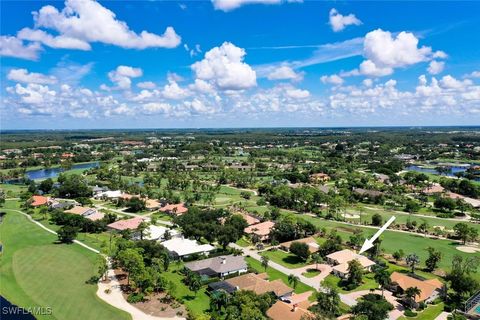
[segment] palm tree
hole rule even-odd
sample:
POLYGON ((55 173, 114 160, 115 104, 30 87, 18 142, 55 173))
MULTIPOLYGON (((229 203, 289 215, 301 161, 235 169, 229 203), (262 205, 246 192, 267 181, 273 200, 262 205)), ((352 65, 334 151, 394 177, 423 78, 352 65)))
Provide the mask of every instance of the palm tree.
POLYGON ((288 283, 292 285, 294 289, 295 289, 297 285, 300 280, 299 277, 293 274, 290 274, 288 277, 288 283))
POLYGON ((268 256, 262 256, 261 259, 261 264, 264 268, 266 272, 267 266, 268 268, 269 260, 270 260, 268 256))
POLYGON ((406 256, 405 260, 410 267, 412 273, 415 273, 415 268, 420 262, 420 260, 417 254, 413 253, 406 256))
POLYGON ((318 269, 318 264, 322 262, 323 262, 323 258, 317 253, 316 253, 311 256, 312 260, 315 264, 316 266, 317 271, 318 269))
POLYGON ((214 291, 211 296, 210 305, 212 310, 216 311, 227 305, 228 303, 229 298, 226 292, 222 290, 217 290, 219 291, 214 291))
POLYGON ((415 298, 416 296, 420 296, 421 292, 421 290, 417 287, 410 287, 405 290, 405 295, 407 298, 411 307, 412 306, 415 304, 415 298))
POLYGON ((382 298, 384 295, 384 290, 391 282, 390 274, 387 269, 383 268, 376 271, 374 277, 375 281, 380 285, 382 292, 382 298))
POLYGON ((201 284, 201 279, 196 273, 195 276, 192 277, 189 282, 189 290, 194 291, 196 296, 198 291, 201 287, 202 283, 201 284))

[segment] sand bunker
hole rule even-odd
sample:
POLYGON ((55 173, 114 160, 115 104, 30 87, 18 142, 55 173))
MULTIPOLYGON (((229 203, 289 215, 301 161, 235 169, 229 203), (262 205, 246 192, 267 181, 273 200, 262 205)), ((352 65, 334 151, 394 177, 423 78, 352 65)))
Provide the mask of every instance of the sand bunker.
POLYGON ((360 217, 360 215, 354 214, 350 214, 346 213, 342 215, 344 218, 349 219, 359 219, 360 217))
POLYGON ((463 252, 467 253, 471 253, 480 252, 480 248, 468 246, 457 246, 456 249, 463 252))

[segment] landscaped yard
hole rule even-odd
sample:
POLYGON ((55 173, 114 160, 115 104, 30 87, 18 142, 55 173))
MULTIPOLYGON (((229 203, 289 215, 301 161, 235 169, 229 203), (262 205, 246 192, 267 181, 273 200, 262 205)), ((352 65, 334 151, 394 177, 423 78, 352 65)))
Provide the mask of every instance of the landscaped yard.
POLYGON ((270 260, 271 260, 284 266, 288 268, 293 269, 299 268, 307 265, 308 263, 295 255, 278 249, 279 250, 268 251, 264 251, 260 253, 262 256, 266 256, 270 258, 270 260))
POLYGON ((176 290, 172 294, 176 299, 185 305, 192 314, 196 317, 201 315, 210 308, 210 299, 206 293, 207 285, 203 286, 196 294, 188 289, 188 288, 182 281, 184 277, 178 271, 184 266, 173 263, 170 266, 168 271, 163 273, 166 279, 173 282, 176 286, 176 290))
POLYGON ((313 269, 307 269, 307 271, 302 274, 304 276, 308 278, 311 278, 316 276, 320 274, 321 272, 317 270, 313 269))
POLYGON ((417 320, 427 320, 436 319, 437 316, 443 311, 444 307, 444 303, 438 303, 440 304, 433 305, 429 305, 425 310, 421 312, 415 317, 409 317, 403 316, 398 319, 399 320, 410 320, 408 319, 417 320))
MULTIPOLYGON (((260 261, 258 261, 251 257, 246 257, 246 260, 250 268, 251 268, 255 270, 259 273, 261 273, 265 272, 269 275, 269 280, 281 279, 284 283, 290 286, 288 282, 288 276, 281 272, 271 267, 267 267, 266 272, 260 261)), ((297 293, 302 293, 308 291, 315 291, 315 289, 300 282, 296 286, 295 291, 297 293)))
POLYGON ((53 316, 35 315, 39 319, 78 319, 79 315, 86 319, 130 319, 129 315, 101 301, 96 295, 97 286, 84 283, 97 272, 95 263, 98 255, 76 244, 67 245, 61 244, 54 244, 56 237, 30 222, 21 214, 4 209, 7 213, 0 225, 1 241, 3 245, 3 252, 0 264, 0 294, 13 303, 23 307, 36 307, 40 306, 52 308, 53 316))
POLYGON ((341 278, 331 274, 326 277, 322 283, 324 285, 330 287, 335 288, 341 293, 347 293, 357 291, 373 289, 378 288, 378 285, 374 279, 372 273, 370 273, 363 276, 363 284, 356 288, 352 290, 346 290, 344 287, 340 286, 341 278))

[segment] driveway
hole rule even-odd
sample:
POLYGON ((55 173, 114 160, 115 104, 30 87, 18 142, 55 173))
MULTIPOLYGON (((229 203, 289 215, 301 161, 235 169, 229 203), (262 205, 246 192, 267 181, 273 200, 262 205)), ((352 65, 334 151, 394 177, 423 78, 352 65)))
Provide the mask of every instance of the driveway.
POLYGON ((312 264, 304 267, 299 268, 295 269, 291 269, 293 272, 302 274, 306 272, 308 271, 306 270, 316 270, 320 271, 320 274, 314 277, 306 278, 310 279, 315 282, 320 284, 331 272, 333 268, 329 265, 325 264, 321 264, 315 265, 317 264, 312 264))

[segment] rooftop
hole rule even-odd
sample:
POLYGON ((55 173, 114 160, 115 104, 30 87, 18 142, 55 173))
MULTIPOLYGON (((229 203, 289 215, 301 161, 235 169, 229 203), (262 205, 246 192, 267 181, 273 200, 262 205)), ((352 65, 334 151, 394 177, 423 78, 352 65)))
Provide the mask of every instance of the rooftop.
POLYGON ((182 238, 173 238, 162 243, 162 245, 170 251, 175 253, 179 256, 183 256, 198 253, 211 251, 216 248, 208 244, 203 244, 201 245, 196 242, 198 241, 182 238))
POLYGON ((225 255, 197 261, 193 261, 185 264, 185 267, 193 271, 199 271, 207 269, 211 270, 215 273, 223 273, 235 271, 245 269, 249 268, 248 267, 243 256, 225 255))
POLYGON ((140 224, 143 220, 143 218, 141 217, 136 217, 128 219, 116 221, 108 225, 109 228, 114 229, 120 231, 130 229, 128 230, 133 230, 137 229, 140 224))
POLYGON ((279 297, 290 293, 294 290, 282 282, 282 280, 278 279, 271 281, 266 280, 264 274, 259 275, 252 273, 248 273, 240 276, 225 280, 229 284, 242 290, 249 290, 253 291, 257 294, 262 294, 268 292, 273 292, 279 297))
POLYGON ((397 283, 399 287, 405 290, 411 287, 417 287, 421 291, 419 296, 416 296, 415 299, 418 303, 427 299, 432 295, 435 290, 440 289, 444 286, 442 282, 437 279, 423 280, 423 281, 401 273, 397 272, 393 272, 391 276, 391 281, 397 283))
POLYGON ((249 226, 244 229, 244 232, 250 234, 256 234, 260 236, 264 236, 268 235, 273 227, 274 227, 275 223, 271 221, 266 221, 264 222, 252 225, 249 226))

